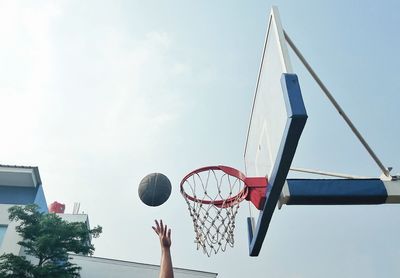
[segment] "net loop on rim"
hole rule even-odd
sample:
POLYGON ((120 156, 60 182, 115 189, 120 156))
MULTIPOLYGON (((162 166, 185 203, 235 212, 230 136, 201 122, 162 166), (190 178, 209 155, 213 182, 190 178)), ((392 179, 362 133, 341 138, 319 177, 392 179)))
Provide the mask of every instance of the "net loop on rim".
POLYGON ((241 202, 246 199, 256 203, 258 208, 262 206, 265 199, 265 195, 267 182, 267 178, 248 178, 241 172, 233 168, 225 166, 208 166, 193 171, 184 177, 180 185, 181 193, 186 201, 190 215, 193 221, 195 236, 195 242, 197 245, 197 249, 202 249, 204 253, 210 256, 220 250, 225 251, 228 246, 234 247, 234 237, 235 219, 241 202))

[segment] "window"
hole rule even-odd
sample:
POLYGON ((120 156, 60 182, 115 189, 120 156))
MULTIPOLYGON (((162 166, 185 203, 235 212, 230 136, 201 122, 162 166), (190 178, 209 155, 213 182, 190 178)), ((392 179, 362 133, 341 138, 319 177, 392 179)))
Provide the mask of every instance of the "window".
POLYGON ((0 248, 2 243, 2 242, 7 229, 7 225, 0 225, 0 248))

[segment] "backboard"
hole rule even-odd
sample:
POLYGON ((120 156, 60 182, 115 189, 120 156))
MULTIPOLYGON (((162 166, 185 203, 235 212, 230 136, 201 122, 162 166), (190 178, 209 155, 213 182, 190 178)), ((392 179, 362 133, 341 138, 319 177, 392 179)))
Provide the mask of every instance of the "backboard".
POLYGON ((277 7, 272 7, 269 18, 268 25, 262 57, 248 130, 244 155, 246 176, 267 176, 269 181, 266 201, 262 210, 257 211, 258 217, 256 224, 252 218, 248 218, 249 240, 249 251, 251 256, 258 256, 269 225, 270 221, 284 184, 301 134, 305 124, 307 117, 297 77, 292 71, 285 39, 277 7))

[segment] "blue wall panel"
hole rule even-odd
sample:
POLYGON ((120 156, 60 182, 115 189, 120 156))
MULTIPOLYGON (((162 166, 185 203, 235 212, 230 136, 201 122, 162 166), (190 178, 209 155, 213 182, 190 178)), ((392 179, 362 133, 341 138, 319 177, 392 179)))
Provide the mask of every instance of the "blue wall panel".
POLYGON ((6 186, 0 186, 0 204, 22 204, 20 205, 30 204, 34 203, 35 197, 36 199, 37 188, 31 187, 6 186))

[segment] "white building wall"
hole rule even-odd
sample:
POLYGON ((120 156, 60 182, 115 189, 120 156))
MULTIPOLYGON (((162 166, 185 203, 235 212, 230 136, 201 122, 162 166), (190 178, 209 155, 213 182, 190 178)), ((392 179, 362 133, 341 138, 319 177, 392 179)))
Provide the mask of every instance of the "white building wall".
POLYGON ((4 236, 2 241, 0 244, 0 255, 4 253, 12 253, 16 255, 20 255, 21 250, 21 246, 17 244, 22 238, 18 235, 15 229, 17 223, 15 222, 10 222, 8 217, 9 217, 8 209, 14 205, 2 204, 0 204, 0 225, 6 225, 7 229, 4 236))
MULTIPOLYGON (((82 256, 73 254, 71 262, 83 267, 80 273, 82 278, 108 278, 112 277, 121 278, 159 278, 159 266, 155 265, 146 264, 117 260, 94 257, 82 256)), ((174 268, 174 278, 213 278, 218 277, 216 273, 205 272, 178 268, 174 268)))

